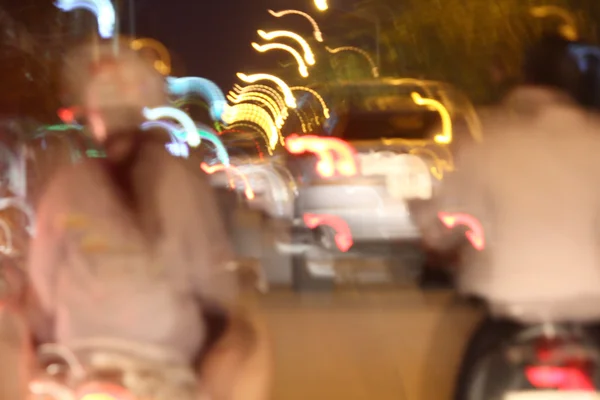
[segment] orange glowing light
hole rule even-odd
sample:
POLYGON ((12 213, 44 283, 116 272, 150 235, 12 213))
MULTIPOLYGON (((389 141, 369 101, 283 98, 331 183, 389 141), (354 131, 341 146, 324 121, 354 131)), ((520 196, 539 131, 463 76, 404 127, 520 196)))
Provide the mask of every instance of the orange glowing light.
POLYGON ((200 164, 200 168, 207 174, 211 175, 217 172, 224 171, 228 174, 230 186, 233 189, 235 189, 235 183, 233 179, 229 174, 230 170, 240 177, 244 185, 245 190, 244 191, 245 195, 248 200, 253 200, 255 197, 255 193, 254 193, 246 176, 240 171, 235 167, 231 165, 227 166, 220 164, 213 165, 211 166, 203 162, 200 164))
POLYGON ((286 140, 285 145, 288 151, 293 154, 300 154, 308 152, 313 153, 318 156, 317 171, 321 177, 326 178, 334 176, 336 172, 341 176, 350 177, 355 176, 358 172, 355 158, 356 154, 355 150, 346 142, 338 138, 310 135, 300 136, 296 134, 291 134, 286 140))
POLYGON ((350 229, 347 223, 341 218, 337 216, 325 214, 316 214, 306 213, 303 217, 305 225, 311 229, 314 229, 319 226, 328 226, 334 229, 335 233, 335 242, 339 250, 346 253, 353 245, 353 241, 350 229))
POLYGON ((72 108, 62 108, 58 110, 57 114, 62 121, 66 124, 72 124, 75 120, 75 110, 72 106, 72 108))
POLYGON ((462 213, 451 213, 439 212, 438 216, 441 221, 447 228, 451 229, 459 225, 465 226, 470 229, 465 232, 465 236, 476 250, 481 251, 485 249, 485 239, 483 229, 479 221, 472 216, 462 213))

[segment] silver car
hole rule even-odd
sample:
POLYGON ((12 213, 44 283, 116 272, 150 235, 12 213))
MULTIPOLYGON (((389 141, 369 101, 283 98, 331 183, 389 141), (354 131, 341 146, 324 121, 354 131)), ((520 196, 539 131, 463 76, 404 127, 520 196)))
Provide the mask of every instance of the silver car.
POLYGON ((420 245, 420 232, 412 221, 407 202, 412 199, 426 200, 431 198, 440 186, 444 176, 453 169, 454 140, 444 141, 437 138, 446 130, 452 135, 451 121, 459 120, 466 129, 469 122, 449 106, 443 108, 449 118, 444 118, 440 110, 428 105, 418 105, 411 96, 416 91, 420 98, 435 100, 437 105, 443 105, 444 99, 420 87, 399 85, 383 81, 366 84, 385 88, 389 93, 370 92, 357 83, 349 85, 360 93, 361 102, 346 101, 334 118, 327 135, 288 137, 288 167, 296 179, 298 193, 295 204, 295 238, 289 243, 278 243, 280 251, 294 253, 293 270, 296 285, 320 286, 314 281, 332 281, 336 275, 333 267, 337 259, 357 256, 385 258, 402 261, 388 271, 393 279, 400 277, 414 279, 421 272, 425 257, 420 245))

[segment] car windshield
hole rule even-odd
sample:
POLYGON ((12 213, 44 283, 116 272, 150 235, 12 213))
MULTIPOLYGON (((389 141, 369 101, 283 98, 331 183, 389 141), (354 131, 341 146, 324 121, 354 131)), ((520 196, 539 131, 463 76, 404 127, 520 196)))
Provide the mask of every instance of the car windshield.
POLYGON ((395 111, 377 112, 350 112, 341 117, 334 135, 350 141, 363 140, 373 140, 382 138, 399 139, 425 139, 431 136, 433 130, 441 125, 441 120, 438 112, 432 111, 416 111, 412 110, 404 112, 395 111))

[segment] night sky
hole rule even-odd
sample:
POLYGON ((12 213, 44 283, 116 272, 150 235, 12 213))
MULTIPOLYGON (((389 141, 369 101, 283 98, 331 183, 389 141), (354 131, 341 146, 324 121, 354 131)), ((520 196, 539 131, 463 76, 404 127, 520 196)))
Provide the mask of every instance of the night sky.
MULTIPOLYGON (((186 75, 201 76, 215 81, 221 88, 228 90, 236 80, 235 72, 251 72, 263 66, 266 58, 252 49, 250 42, 259 40, 256 29, 281 29, 301 23, 306 32, 297 32, 307 36, 311 35, 310 25, 300 16, 288 16, 281 18, 274 18, 266 10, 270 8, 276 11, 291 8, 299 9, 313 14, 312 0, 145 0, 134 0, 136 13, 136 36, 155 38, 167 46, 176 58, 180 58, 184 62, 186 75)), ((128 31, 128 17, 124 16, 123 31, 128 31)), ((130 0, 121 0, 125 3, 130 0)))

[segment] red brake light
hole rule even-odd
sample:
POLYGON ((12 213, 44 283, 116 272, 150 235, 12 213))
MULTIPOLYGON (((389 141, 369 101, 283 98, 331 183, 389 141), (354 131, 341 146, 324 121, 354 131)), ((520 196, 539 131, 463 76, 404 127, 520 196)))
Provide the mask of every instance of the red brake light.
POLYGON ((320 225, 327 225, 331 227, 335 230, 335 241, 339 251, 346 252, 353 246, 353 239, 349 228, 346 222, 341 217, 324 214, 312 214, 308 213, 303 215, 304 222, 309 228, 313 229, 320 225))
POLYGON ((308 152, 315 154, 318 158, 316 169, 320 176, 324 178, 333 177, 336 173, 342 176, 350 177, 357 174, 357 168, 355 158, 355 151, 349 144, 339 138, 325 137, 310 135, 301 136, 294 134, 286 138, 285 146, 288 151, 293 154, 300 154, 308 152))
POLYGON ((541 366, 526 367, 525 373, 527 378, 532 385, 538 388, 550 389, 573 390, 577 390, 594 391, 595 389, 592 382, 580 368, 574 367, 541 366))
POLYGON ((438 216, 441 221, 446 227, 451 229, 458 225, 463 225, 470 229, 465 234, 465 235, 474 248, 479 251, 485 250, 485 238, 482 226, 476 218, 470 215, 462 213, 451 213, 439 212, 438 216))

